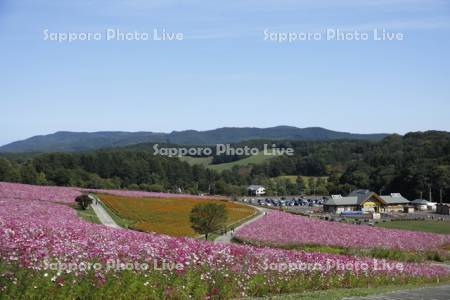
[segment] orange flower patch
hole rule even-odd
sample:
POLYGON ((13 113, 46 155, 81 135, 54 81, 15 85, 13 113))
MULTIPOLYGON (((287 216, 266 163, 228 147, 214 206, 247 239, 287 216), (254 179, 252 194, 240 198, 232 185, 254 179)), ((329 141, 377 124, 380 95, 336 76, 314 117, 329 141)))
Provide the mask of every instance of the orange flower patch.
POLYGON ((202 203, 220 203, 224 204, 228 213, 228 224, 230 225, 254 214, 256 209, 245 205, 226 200, 185 198, 140 198, 101 194, 99 198, 119 216, 135 222, 129 228, 147 232, 155 232, 175 236, 187 236, 194 237, 199 235, 191 229, 191 224, 189 218, 191 209, 197 204, 202 203))

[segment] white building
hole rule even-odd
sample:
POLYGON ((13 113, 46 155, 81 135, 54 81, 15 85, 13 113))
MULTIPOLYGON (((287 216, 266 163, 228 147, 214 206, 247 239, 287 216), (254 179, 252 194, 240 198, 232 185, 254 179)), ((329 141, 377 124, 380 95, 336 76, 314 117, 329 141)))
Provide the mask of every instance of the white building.
POLYGON ((428 201, 424 199, 418 199, 411 201, 412 202, 410 203, 416 207, 416 210, 425 211, 436 211, 436 207, 437 203, 428 201))
POLYGON ((266 192, 266 188, 260 185, 249 185, 247 189, 249 195, 258 196, 264 195, 266 192))

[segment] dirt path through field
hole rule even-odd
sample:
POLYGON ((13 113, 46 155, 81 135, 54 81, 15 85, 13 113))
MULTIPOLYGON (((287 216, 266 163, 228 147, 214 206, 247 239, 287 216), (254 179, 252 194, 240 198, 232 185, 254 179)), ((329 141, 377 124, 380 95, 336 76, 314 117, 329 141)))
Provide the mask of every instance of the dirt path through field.
MULTIPOLYGON (((267 211, 269 211, 269 209, 259 207, 255 206, 251 206, 253 207, 259 211, 259 215, 258 215, 255 217, 242 224, 233 230, 235 231, 242 227, 247 225, 255 221, 264 216, 267 211)), ((215 239, 215 242, 222 243, 230 243, 232 238, 233 238, 234 232, 230 231, 227 232, 227 233, 220 236, 215 239)))
POLYGON ((91 205, 98 218, 103 225, 108 226, 114 228, 121 228, 111 217, 103 207, 100 202, 100 200, 95 196, 91 195, 89 196, 93 199, 93 203, 91 205))

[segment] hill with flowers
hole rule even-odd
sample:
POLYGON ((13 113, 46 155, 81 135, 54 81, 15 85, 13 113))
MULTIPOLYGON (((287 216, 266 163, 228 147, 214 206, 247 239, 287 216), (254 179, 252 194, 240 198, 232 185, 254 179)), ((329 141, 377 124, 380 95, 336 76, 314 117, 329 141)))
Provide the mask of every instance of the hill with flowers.
MULTIPOLYGON (((426 283, 449 280, 450 270, 434 264, 387 261, 382 263, 367 257, 314 252, 284 250, 272 248, 206 242, 194 239, 111 228, 82 221, 71 206, 76 196, 82 192, 79 188, 40 186, 6 183, 0 183, 0 290, 5 298, 44 298, 50 294, 54 299, 71 298, 111 298, 115 297, 165 299, 224 299, 336 288, 347 288, 415 283, 426 283), (388 264, 395 267, 383 268, 388 264)), ((133 196, 135 192, 117 191, 117 193, 133 196)))

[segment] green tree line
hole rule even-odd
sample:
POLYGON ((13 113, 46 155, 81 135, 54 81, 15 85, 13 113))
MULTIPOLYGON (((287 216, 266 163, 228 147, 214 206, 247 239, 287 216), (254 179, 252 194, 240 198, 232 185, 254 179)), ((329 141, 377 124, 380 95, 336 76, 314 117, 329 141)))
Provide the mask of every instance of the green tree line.
MULTIPOLYGON (((237 166, 219 173, 199 165, 191 165, 179 159, 153 155, 146 145, 79 153, 53 153, 15 156, 11 155, 0 157, 0 181, 17 182, 45 185, 76 186, 94 188, 121 188, 153 191, 239 195, 245 194, 247 184, 263 184, 268 188, 268 193, 290 195, 315 192, 319 194, 346 193, 356 188, 366 188, 384 194, 392 192, 399 192, 412 199, 422 195, 427 197, 431 188, 433 200, 439 200, 441 190, 445 200, 450 194, 450 133, 446 132, 430 131, 422 133, 410 133, 403 136, 391 135, 379 142, 344 140, 314 142, 310 141, 273 141, 279 147, 293 147, 295 155, 276 157, 257 165, 237 166), (296 176, 297 180, 285 179, 287 175, 296 176), (313 178, 306 179, 302 176, 308 176, 313 178)), ((252 141, 238 144, 261 148, 264 143, 273 143, 269 141, 252 141)), ((228 161, 231 159, 216 157, 215 162, 228 161)))

